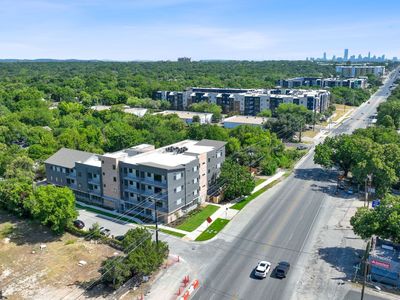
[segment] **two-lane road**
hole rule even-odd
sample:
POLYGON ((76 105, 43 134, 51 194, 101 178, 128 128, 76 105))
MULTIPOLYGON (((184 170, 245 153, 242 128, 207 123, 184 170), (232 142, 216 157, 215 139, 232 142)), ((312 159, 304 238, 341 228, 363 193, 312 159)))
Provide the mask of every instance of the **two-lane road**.
MULTIPOLYGON (((202 283, 201 287, 194 298, 207 300, 212 299, 290 299, 298 276, 304 268, 300 263, 299 257, 303 254, 307 256, 307 242, 316 229, 315 224, 329 214, 324 203, 336 187, 335 173, 326 171, 313 163, 313 153, 310 153, 303 161, 293 174, 284 181, 248 205, 220 235, 218 239, 198 247, 200 252, 208 258, 199 272, 199 277, 202 283), (275 266, 281 260, 289 261, 292 265, 288 278, 283 281, 269 276, 264 280, 258 280, 252 277, 252 271, 259 260, 268 260, 275 266)), ((385 100, 388 89, 394 79, 390 78, 385 84, 371 99, 369 104, 363 104, 352 116, 338 127, 332 130, 332 134, 351 133, 354 129, 366 127, 368 123, 368 116, 376 112, 376 108, 379 103, 385 100)))

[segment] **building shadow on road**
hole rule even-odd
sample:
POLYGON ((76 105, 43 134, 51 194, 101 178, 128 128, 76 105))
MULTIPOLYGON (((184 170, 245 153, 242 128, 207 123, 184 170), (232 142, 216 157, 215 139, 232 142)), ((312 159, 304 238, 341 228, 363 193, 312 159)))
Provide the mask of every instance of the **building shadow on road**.
POLYGON ((355 267, 359 264, 362 258, 364 253, 364 249, 358 249, 351 247, 327 247, 325 248, 319 248, 318 253, 319 257, 329 264, 333 268, 340 272, 344 273, 344 277, 333 278, 331 279, 338 280, 346 280, 354 278, 355 273, 356 269, 355 267))

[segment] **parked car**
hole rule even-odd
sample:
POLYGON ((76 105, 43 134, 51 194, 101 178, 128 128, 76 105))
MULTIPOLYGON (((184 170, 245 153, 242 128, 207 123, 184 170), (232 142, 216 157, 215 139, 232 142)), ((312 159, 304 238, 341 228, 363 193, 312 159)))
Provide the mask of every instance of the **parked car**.
POLYGON ((286 278, 288 272, 290 268, 290 263, 283 261, 279 263, 275 270, 275 276, 278 278, 286 278))
POLYGON ((254 275, 259 278, 265 278, 271 267, 271 263, 266 261, 260 261, 254 271, 254 275))
POLYGON ((296 149, 299 150, 304 150, 308 149, 308 147, 304 145, 299 145, 299 147, 298 145, 296 149))
POLYGON ((84 222, 80 220, 75 220, 73 223, 74 226, 79 229, 83 229, 85 226, 84 222))
POLYGON ((126 237, 124 235, 119 235, 117 236, 116 236, 113 238, 119 241, 121 241, 126 237))
POLYGON ((101 234, 105 236, 109 236, 110 234, 110 230, 105 228, 106 229, 102 229, 100 232, 101 234))

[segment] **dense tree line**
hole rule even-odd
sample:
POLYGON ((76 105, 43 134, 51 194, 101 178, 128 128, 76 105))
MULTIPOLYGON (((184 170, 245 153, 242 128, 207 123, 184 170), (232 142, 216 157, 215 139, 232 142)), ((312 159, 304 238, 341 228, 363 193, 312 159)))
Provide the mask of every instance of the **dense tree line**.
POLYGON ((387 127, 396 129, 400 129, 400 86, 398 86, 391 94, 388 98, 386 102, 381 103, 378 108, 378 115, 377 120, 379 125, 387 127))
POLYGON ((334 74, 334 65, 321 65, 312 62, 296 61, 266 61, 262 62, 242 61, 207 62, 177 63, 179 62, 131 62, 127 63, 109 62, 28 62, 0 63, 0 89, 11 90, 22 87, 39 91, 44 98, 55 101, 81 101, 86 104, 93 103, 113 104, 126 103, 129 97, 137 97, 141 98, 152 97, 152 93, 157 90, 182 90, 192 86, 204 86, 250 88, 262 88, 273 87, 278 79, 294 76, 328 76, 334 74))

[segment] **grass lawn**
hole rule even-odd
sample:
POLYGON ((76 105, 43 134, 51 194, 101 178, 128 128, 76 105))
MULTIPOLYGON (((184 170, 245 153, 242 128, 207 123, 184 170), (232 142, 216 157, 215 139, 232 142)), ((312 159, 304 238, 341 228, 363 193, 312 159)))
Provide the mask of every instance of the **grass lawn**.
POLYGON ((78 204, 76 204, 76 207, 80 209, 83 209, 89 211, 112 218, 116 219, 130 223, 136 223, 136 222, 129 218, 125 217, 121 217, 111 212, 107 212, 90 207, 83 206, 78 204))
POLYGON ((255 186, 257 186, 264 182, 266 179, 262 178, 256 178, 255 181, 255 186))
MULTIPOLYGON (((159 228, 159 231, 167 234, 175 236, 180 238, 185 236, 185 234, 177 232, 170 230, 165 229, 163 228, 159 228)), ((155 230, 155 226, 151 225, 153 226, 145 226, 148 228, 155 230)))
POLYGON ((179 229, 191 232, 193 231, 203 223, 210 216, 219 209, 219 207, 214 205, 207 205, 207 206, 196 210, 188 214, 187 218, 179 225, 176 227, 179 229))
POLYGON ((272 187, 280 181, 281 180, 275 180, 266 186, 262 188, 256 192, 250 195, 241 201, 237 203, 230 208, 240 210, 242 209, 249 203, 263 193, 272 187))
POLYGON ((203 241, 208 240, 212 238, 216 235, 228 224, 229 220, 220 218, 217 218, 207 229, 196 238, 196 241, 203 241))
POLYGON ((335 104, 336 108, 335 115, 332 119, 333 123, 334 122, 336 121, 346 113, 350 111, 355 109, 355 107, 345 105, 341 104, 335 104))
POLYGON ((318 130, 312 131, 314 130, 309 130, 304 132, 303 131, 302 136, 305 137, 314 138, 319 132, 318 130))

